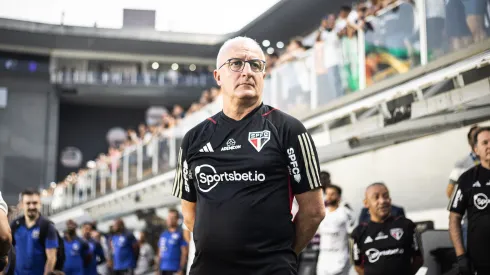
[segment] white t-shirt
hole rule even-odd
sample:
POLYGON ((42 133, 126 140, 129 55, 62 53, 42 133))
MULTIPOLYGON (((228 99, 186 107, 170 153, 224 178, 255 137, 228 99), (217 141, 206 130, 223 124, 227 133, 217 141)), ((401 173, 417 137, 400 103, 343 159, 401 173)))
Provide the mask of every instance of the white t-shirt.
POLYGON ((346 207, 340 205, 337 209, 331 212, 327 208, 326 213, 324 220, 320 224, 318 232, 320 235, 320 250, 324 251, 347 254, 345 255, 349 256, 348 247, 348 233, 351 229, 354 223, 354 220, 352 211, 346 207))
POLYGON ((137 275, 142 275, 146 274, 152 270, 150 263, 154 258, 155 257, 153 249, 148 243, 144 243, 141 247, 140 250, 136 270, 133 272, 137 275))
POLYGON ((320 235, 320 244, 319 265, 321 265, 323 271, 328 271, 328 273, 336 274, 345 269, 348 264, 349 254, 349 246, 348 235, 354 224, 354 219, 352 210, 344 206, 346 204, 341 204, 337 209, 331 212, 326 208, 326 215, 319 227, 318 232, 320 235))

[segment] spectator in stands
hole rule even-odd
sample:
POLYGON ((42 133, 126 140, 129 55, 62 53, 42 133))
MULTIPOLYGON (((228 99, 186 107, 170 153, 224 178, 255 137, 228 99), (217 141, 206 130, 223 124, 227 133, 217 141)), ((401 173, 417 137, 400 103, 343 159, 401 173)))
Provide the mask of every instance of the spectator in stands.
POLYGON ((484 18, 487 13, 487 8, 488 0, 462 0, 465 7, 466 15, 466 21, 470 30, 472 34, 473 40, 476 43, 483 41, 487 38, 487 33, 485 29, 485 20, 484 18))
POLYGON ((462 0, 450 0, 446 1, 446 5, 445 9, 446 15, 446 26, 447 34, 450 40, 452 50, 458 50, 464 48, 472 43, 472 34, 470 30, 466 21, 465 7, 461 1, 462 0))
POLYGON ((0 191, 0 272, 4 270, 8 263, 8 258, 9 252, 11 248, 12 243, 12 239, 11 230, 8 223, 8 207, 2 196, 0 191))
POLYGON ((215 101, 219 96, 221 93, 220 89, 216 87, 212 87, 210 90, 210 96, 212 101, 215 101))
POLYGON ((77 236, 77 226, 76 222, 70 219, 66 223, 66 231, 63 238, 64 244, 65 260, 64 264, 63 271, 66 275, 85 275, 84 270, 89 264, 91 260, 92 256, 90 252, 89 246, 87 242, 77 236))
POLYGON ((137 241, 133 234, 126 229, 124 223, 121 219, 117 219, 114 223, 114 234, 112 234, 111 243, 113 254, 113 264, 114 275, 122 275, 133 274, 133 272, 136 267, 139 251, 139 246, 137 241))
POLYGON ((176 119, 182 119, 185 115, 183 107, 177 104, 173 106, 172 116, 176 119))
POLYGON ((348 18, 351 13, 352 9, 350 6, 342 6, 338 15, 334 28, 334 32, 338 34, 339 37, 343 37, 343 36, 347 35, 347 28, 348 24, 355 24, 355 22, 352 18, 348 18))
POLYGON ((21 194, 21 202, 24 215, 13 221, 11 225, 12 233, 12 238, 16 253, 15 274, 22 274, 39 275, 48 274, 54 271, 57 258, 57 250, 59 246, 57 231, 52 223, 40 214, 41 206, 40 192, 32 190, 24 190, 21 194))
POLYGON ((327 41, 331 39, 327 38, 332 34, 334 34, 334 32, 333 32, 336 22, 336 18, 334 14, 329 14, 322 19, 320 27, 319 27, 317 36, 316 41, 327 41))
POLYGON ((281 55, 277 62, 277 64, 281 64, 292 61, 298 58, 306 50, 302 43, 302 38, 300 37, 296 37, 292 39, 291 39, 286 49, 285 53, 281 55))
POLYGON ((201 95, 201 97, 199 101, 199 104, 204 105, 208 104, 212 102, 211 97, 210 91, 208 90, 204 90, 201 95))
MULTIPOLYGON (((359 218, 359 224, 364 223, 368 223, 371 219, 371 214, 366 206, 361 211, 359 218)), ((400 207, 395 205, 391 205, 391 216, 394 217, 405 217, 405 213, 403 207, 400 207)), ((379 182, 375 182, 370 186, 376 185, 385 186, 384 183, 379 182)))
POLYGON ((139 136, 138 134, 139 139, 143 141, 145 143, 149 141, 151 139, 152 135, 151 133, 145 124, 141 123, 138 127, 139 136))
POLYGON ((195 103, 195 102, 190 105, 192 106, 188 108, 186 113, 189 115, 196 112, 200 110, 202 105, 198 103, 195 103))
POLYGON ((139 139, 138 135, 134 129, 128 129, 127 132, 128 139, 130 140, 132 144, 136 144, 139 143, 140 139, 139 139))
POLYGON ((159 269, 162 275, 171 275, 176 273, 182 275, 186 270, 188 251, 188 244, 184 237, 183 231, 178 228, 179 212, 174 209, 170 209, 168 213, 166 221, 168 229, 161 234, 158 245, 158 252, 156 260, 159 269))
POLYGON ((278 54, 274 52, 274 53, 266 55, 266 73, 269 77, 270 73, 275 66, 276 63, 279 58, 278 54))
POLYGON ((138 244, 139 244, 139 256, 137 264, 137 267, 135 271, 135 275, 139 275, 150 274, 148 273, 152 271, 152 268, 154 261, 155 254, 153 249, 146 239, 146 234, 144 231, 140 233, 138 244))

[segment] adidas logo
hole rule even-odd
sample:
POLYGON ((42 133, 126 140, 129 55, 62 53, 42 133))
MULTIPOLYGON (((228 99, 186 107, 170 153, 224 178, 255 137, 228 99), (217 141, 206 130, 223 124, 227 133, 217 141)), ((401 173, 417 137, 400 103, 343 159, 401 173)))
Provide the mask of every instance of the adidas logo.
POLYGON ((472 186, 473 187, 481 187, 481 183, 480 185, 479 181, 475 182, 472 186))
POLYGON ((203 148, 198 151, 200 152, 214 152, 214 151, 210 143, 208 142, 203 148))
POLYGON ((377 240, 386 239, 389 237, 382 232, 379 232, 376 238, 374 239, 377 240))
POLYGON ((373 241, 373 240, 369 235, 365 240, 364 244, 368 243, 372 243, 373 241))

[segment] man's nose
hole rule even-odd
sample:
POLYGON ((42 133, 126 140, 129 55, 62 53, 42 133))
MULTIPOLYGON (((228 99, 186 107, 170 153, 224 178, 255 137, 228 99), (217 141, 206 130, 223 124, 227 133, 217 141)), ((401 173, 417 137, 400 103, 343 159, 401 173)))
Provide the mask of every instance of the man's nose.
POLYGON ((253 73, 252 68, 251 70, 251 65, 247 62, 246 61, 244 67, 242 71, 242 75, 249 75, 253 73))

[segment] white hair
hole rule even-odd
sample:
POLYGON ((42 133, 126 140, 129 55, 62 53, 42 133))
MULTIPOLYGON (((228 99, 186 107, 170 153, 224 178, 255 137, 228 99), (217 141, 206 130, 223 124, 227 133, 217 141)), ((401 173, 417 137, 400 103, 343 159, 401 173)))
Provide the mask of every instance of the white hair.
POLYGON ((251 38, 242 36, 238 36, 229 39, 224 42, 219 51, 216 60, 216 69, 218 69, 221 64, 218 63, 220 62, 220 58, 223 54, 228 48, 231 45, 235 43, 252 43, 258 47, 261 51, 264 57, 265 55, 260 46, 258 42, 251 38))

